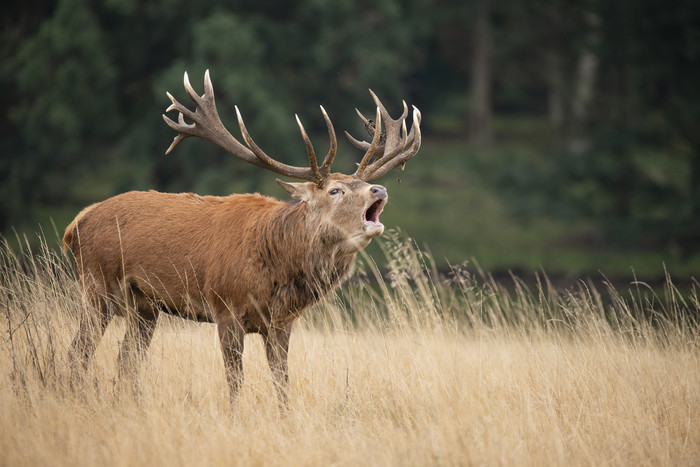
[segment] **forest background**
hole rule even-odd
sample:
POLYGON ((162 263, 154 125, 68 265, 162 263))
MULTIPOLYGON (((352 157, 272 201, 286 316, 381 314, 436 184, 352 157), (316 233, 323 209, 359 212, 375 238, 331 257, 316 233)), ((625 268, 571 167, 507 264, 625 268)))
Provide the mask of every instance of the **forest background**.
MULTIPOLYGON (((401 98, 422 109, 424 146, 403 172, 382 178, 392 196, 382 219, 387 228, 399 227, 432 253, 441 269, 469 259, 489 270, 544 271, 569 278, 601 272, 615 276, 663 277, 665 267, 678 279, 700 271, 700 3, 692 0, 489 1, 485 0, 263 1, 105 0, 11 1, 2 11, 0 52, 0 231, 13 238, 13 229, 33 242, 40 225, 50 240, 82 207, 129 189, 149 189, 218 194, 255 191, 284 198, 272 175, 242 162, 209 143, 190 139, 168 157, 163 156, 174 135, 159 116, 169 104, 165 91, 188 103, 182 84, 184 70, 201 93, 204 69, 210 69, 222 119, 237 136, 234 105, 238 105, 256 142, 276 159, 302 166, 306 154, 293 117, 298 112, 321 155, 328 141, 318 105, 326 108, 338 131, 365 136, 353 108, 374 114, 368 88, 375 90, 392 114, 399 114, 401 98)), ((349 171, 362 154, 342 141, 335 169, 349 171)))

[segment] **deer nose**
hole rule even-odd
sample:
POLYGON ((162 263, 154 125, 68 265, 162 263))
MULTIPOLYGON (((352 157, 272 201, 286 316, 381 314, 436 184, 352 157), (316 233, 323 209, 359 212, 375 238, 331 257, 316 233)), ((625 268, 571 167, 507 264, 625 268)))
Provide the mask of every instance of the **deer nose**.
POLYGON ((387 192, 386 188, 380 185, 375 185, 371 187, 370 192, 371 192, 373 196, 378 198, 383 199, 387 197, 387 192))

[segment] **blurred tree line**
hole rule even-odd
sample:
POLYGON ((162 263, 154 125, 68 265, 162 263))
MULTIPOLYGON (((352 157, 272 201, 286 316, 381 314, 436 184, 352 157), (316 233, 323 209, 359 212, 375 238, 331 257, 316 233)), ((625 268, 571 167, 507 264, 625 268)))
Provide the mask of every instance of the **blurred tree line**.
POLYGON ((13 0, 3 10, 0 67, 2 118, 0 145, 0 231, 19 221, 30 206, 84 205, 97 196, 85 181, 101 170, 113 177, 112 192, 134 187, 225 192, 234 173, 245 191, 257 189, 261 171, 232 160, 211 144, 182 144, 175 159, 162 156, 173 135, 156 113, 167 108, 166 89, 186 103, 181 74, 187 70, 196 89, 202 90, 201 78, 206 68, 211 70, 222 120, 235 129, 234 103, 238 105, 255 140, 277 158, 301 164, 305 153, 292 114, 319 117, 304 124, 309 128, 324 131, 317 105, 324 104, 338 129, 358 129, 351 108, 371 108, 366 89, 372 87, 388 104, 404 98, 423 110, 426 140, 457 137, 476 148, 500 144, 508 137, 494 128, 494 122, 512 115, 547 121, 546 137, 536 143, 543 157, 509 161, 507 166, 491 166, 493 182, 519 216, 537 212, 595 220, 610 239, 625 245, 647 246, 691 253, 700 247, 700 3, 694 0, 632 0, 567 2, 563 0, 407 0, 274 2, 259 0, 208 1, 162 0, 13 0), (203 174, 197 167, 215 167, 203 174))

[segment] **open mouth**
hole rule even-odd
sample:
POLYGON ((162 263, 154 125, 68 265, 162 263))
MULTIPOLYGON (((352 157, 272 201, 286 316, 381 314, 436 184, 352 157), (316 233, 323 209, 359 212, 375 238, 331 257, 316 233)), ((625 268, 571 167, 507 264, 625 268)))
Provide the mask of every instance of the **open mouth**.
POLYGON ((377 226, 382 224, 379 221, 379 216, 382 211, 385 204, 387 200, 380 199, 371 204, 363 214, 363 224, 373 226, 377 226))

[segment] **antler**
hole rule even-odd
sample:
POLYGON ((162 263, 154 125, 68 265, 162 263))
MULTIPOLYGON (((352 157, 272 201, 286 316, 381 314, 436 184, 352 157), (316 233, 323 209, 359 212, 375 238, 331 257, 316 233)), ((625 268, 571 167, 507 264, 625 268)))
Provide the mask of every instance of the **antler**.
POLYGON ((399 165, 403 168, 405 163, 417 153, 421 144, 421 134, 420 130, 421 112, 413 105, 413 123, 409 134, 407 130, 405 120, 408 113, 408 108, 405 101, 403 101, 404 110, 399 119, 393 120, 374 92, 370 90, 373 99, 377 106, 375 123, 367 119, 356 109, 366 128, 374 135, 371 143, 355 139, 349 133, 345 132, 350 142, 358 148, 366 151, 354 175, 361 180, 368 181, 377 179, 399 165), (373 162, 369 164, 373 158, 373 162))
POLYGON ((241 133, 247 146, 243 146, 224 126, 219 117, 215 102, 213 88, 208 69, 204 76, 204 94, 199 96, 190 84, 187 72, 184 73, 184 88, 196 107, 193 111, 177 101, 170 93, 166 93, 172 103, 165 111, 175 110, 179 112, 177 123, 163 114, 164 121, 178 133, 166 153, 170 153, 181 141, 191 136, 197 136, 212 142, 244 161, 288 177, 312 181, 320 187, 328 176, 337 150, 337 142, 334 128, 325 110, 321 107, 322 113, 328 129, 330 140, 330 148, 321 166, 317 166, 317 161, 313 147, 298 117, 296 119, 306 146, 309 160, 310 167, 298 167, 285 164, 271 158, 260 149, 249 135, 237 106, 235 107, 241 133), (194 122, 186 124, 185 117, 194 122))

